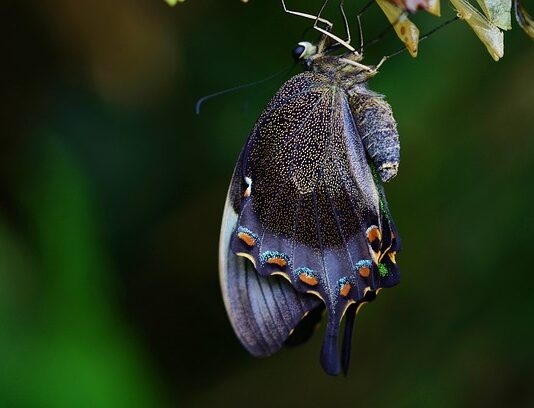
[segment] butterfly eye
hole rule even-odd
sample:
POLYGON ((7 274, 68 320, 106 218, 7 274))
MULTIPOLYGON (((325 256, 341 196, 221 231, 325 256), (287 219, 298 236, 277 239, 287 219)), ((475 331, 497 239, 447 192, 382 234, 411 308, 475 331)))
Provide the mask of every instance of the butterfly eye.
POLYGON ((305 47, 302 45, 298 45, 294 48, 293 53, 293 57, 295 60, 299 60, 303 54, 305 50, 305 47))
POLYGON ((303 59, 307 59, 314 55, 317 51, 317 50, 316 46, 315 46, 309 42, 299 42, 293 51, 293 58, 298 61, 303 59))

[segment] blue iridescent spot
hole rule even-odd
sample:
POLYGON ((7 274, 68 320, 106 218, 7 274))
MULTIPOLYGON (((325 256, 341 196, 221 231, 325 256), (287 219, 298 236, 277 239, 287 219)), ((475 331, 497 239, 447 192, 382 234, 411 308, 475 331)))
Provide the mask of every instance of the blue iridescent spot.
POLYGON ((351 285, 348 278, 347 277, 343 277, 338 280, 338 282, 339 294, 344 297, 348 296, 349 293, 351 289, 351 285))
POLYGON ((357 271, 362 278, 367 278, 370 276, 372 269, 372 262, 369 260, 361 260, 356 263, 355 267, 357 271))
POLYGON ((356 269, 359 269, 363 267, 371 268, 372 266, 372 261, 368 260, 361 260, 357 262, 355 266, 356 269))
POLYGON ((239 226, 237 230, 237 233, 243 233, 247 234, 253 238, 255 240, 259 239, 258 238, 258 236, 253 232, 249 229, 245 227, 239 226))
POLYGON ((295 278, 309 285, 313 286, 317 285, 319 281, 317 276, 315 272, 311 269, 306 267, 298 267, 294 272, 295 278))
POLYGON ((258 236, 250 230, 247 228, 240 226, 237 230, 236 232, 237 236, 243 243, 249 247, 252 247, 256 245, 258 241, 258 236))
POLYGON ((297 278, 302 274, 304 274, 311 277, 316 277, 316 276, 315 272, 311 269, 306 267, 300 267, 296 269, 295 269, 294 273, 296 278, 297 278))
POLYGON ((276 251, 265 251, 267 252, 263 252, 260 256, 260 260, 263 265, 268 264, 275 264, 282 267, 288 264, 289 264, 289 257, 284 253, 276 251))

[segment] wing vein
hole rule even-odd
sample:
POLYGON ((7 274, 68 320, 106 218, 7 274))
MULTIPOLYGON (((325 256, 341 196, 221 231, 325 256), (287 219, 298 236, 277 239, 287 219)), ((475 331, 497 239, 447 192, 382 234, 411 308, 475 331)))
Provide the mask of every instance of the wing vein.
MULTIPOLYGON (((257 305, 260 309, 258 311, 262 320, 259 331, 261 335, 269 346, 269 337, 272 342, 272 344, 276 343, 276 340, 272 334, 268 329, 265 324, 265 318, 261 310, 261 307, 258 303, 257 305), (264 326, 264 330, 261 329, 261 326, 264 326)), ((261 295, 266 306, 267 306, 267 301, 266 301, 258 274, 253 270, 254 279, 255 277, 256 282, 260 288, 261 295)), ((250 287, 251 286, 247 285, 247 296, 250 292, 250 287)), ((271 347, 267 346, 267 350, 270 354, 271 351, 271 347)), ((270 316, 270 311, 268 307, 267 310, 270 316)), ((250 297, 249 295, 249 300, 251 300, 250 297)), ((271 318, 272 320, 272 315, 271 318)))
MULTIPOLYGON (((246 317, 249 322, 251 328, 254 326, 256 333, 254 333, 256 336, 258 346, 263 350, 263 355, 266 355, 268 352, 268 347, 266 343, 266 340, 259 326, 255 316, 251 316, 245 312, 246 317)), ((247 309, 251 310, 253 315, 252 302, 249 293, 250 293, 249 288, 249 275, 250 273, 248 264, 246 259, 242 259, 244 267, 244 282, 244 288, 245 286, 244 294, 240 291, 238 291, 242 293, 241 297, 246 295, 248 305, 247 309)))
MULTIPOLYGON (((330 299, 331 295, 327 289, 330 288, 330 284, 328 275, 328 271, 326 267, 324 252, 324 248, 321 233, 321 227, 319 219, 317 203, 316 191, 314 190, 312 194, 314 209, 314 217, 316 225, 317 234, 319 246, 319 248, 321 255, 321 261, 323 269, 325 281, 324 288, 325 288, 325 292, 329 297, 330 299)), ((328 300, 331 301, 331 299, 328 300)))

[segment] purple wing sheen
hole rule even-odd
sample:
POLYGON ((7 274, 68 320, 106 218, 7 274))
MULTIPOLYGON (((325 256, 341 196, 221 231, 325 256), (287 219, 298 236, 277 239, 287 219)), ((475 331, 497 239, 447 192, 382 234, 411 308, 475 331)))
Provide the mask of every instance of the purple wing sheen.
POLYGON ((247 258, 235 255, 229 248, 231 237, 235 233, 238 216, 233 209, 231 202, 227 200, 224 212, 220 242, 220 281, 222 289, 224 302, 234 330, 244 347, 254 356, 263 357, 273 354, 281 347, 305 315, 315 308, 320 305, 320 300, 311 295, 298 293, 290 284, 279 277, 273 276, 260 276, 247 258))
MULTIPOLYGON (((341 321, 348 308, 372 299, 378 288, 393 286, 400 280, 394 257, 400 246, 378 176, 369 162, 359 134, 345 93, 322 75, 310 71, 291 78, 274 97, 258 120, 240 156, 229 193, 229 204, 237 218, 229 239, 231 254, 252 260, 258 275, 264 278, 280 275, 287 280, 300 296, 311 293, 326 305, 327 329, 321 353, 322 367, 330 374, 337 374, 348 366, 352 321, 347 323, 342 359, 338 350, 338 334, 341 321)), ((251 276, 255 271, 247 270, 251 276)), ((349 311, 352 320, 355 315, 349 311)))

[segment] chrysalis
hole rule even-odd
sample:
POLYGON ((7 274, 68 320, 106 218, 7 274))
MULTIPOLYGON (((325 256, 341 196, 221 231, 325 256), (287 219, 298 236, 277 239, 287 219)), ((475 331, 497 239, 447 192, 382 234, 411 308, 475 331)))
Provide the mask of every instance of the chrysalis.
POLYGON ((326 331, 320 355, 321 364, 328 374, 335 375, 348 370, 351 337, 356 310, 364 303, 373 300, 380 289, 396 285, 400 279, 395 257, 400 248, 399 236, 388 208, 382 185, 396 175, 401 155, 397 127, 390 107, 382 96, 368 89, 366 82, 377 73, 377 67, 363 66, 359 52, 351 51, 343 55, 333 55, 329 36, 325 35, 317 45, 302 41, 294 50, 295 57, 303 63, 306 69, 286 82, 269 103, 257 121, 241 152, 233 174, 225 206, 220 239, 220 279, 225 305, 234 330, 244 347, 253 355, 263 357, 274 353, 285 344, 297 344, 308 339, 325 309, 326 331), (345 316, 343 340, 338 340, 341 322, 345 316))
POLYGON ((497 61, 504 56, 504 36, 503 32, 476 9, 466 0, 450 0, 452 4, 458 13, 458 16, 468 24, 486 47, 492 58, 497 61))

